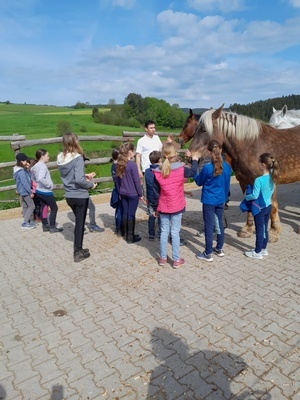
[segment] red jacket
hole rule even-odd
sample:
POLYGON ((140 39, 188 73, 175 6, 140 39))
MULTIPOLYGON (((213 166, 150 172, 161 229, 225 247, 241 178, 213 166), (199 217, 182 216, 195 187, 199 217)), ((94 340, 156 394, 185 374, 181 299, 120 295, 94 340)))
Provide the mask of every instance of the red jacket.
POLYGON ((160 186, 160 191, 157 210, 162 213, 172 214, 177 213, 183 211, 186 206, 186 202, 184 194, 184 165, 180 164, 177 168, 171 169, 169 176, 164 178, 162 175, 160 170, 153 170, 155 177, 158 182, 160 186))

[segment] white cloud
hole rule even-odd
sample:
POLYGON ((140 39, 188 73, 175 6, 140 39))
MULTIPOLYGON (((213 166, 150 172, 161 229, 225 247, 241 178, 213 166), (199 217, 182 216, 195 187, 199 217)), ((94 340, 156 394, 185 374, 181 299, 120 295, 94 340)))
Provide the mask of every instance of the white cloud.
POLYGON ((112 6, 116 6, 124 8, 130 8, 134 7, 136 0, 111 0, 111 2, 112 6))
POLYGON ((289 0, 291 5, 296 8, 300 8, 300 0, 289 0))
POLYGON ((228 1, 224 0, 188 0, 188 3, 190 7, 196 10, 201 11, 208 11, 219 10, 225 13, 228 12, 236 11, 244 8, 244 6, 245 0, 232 0, 228 1))

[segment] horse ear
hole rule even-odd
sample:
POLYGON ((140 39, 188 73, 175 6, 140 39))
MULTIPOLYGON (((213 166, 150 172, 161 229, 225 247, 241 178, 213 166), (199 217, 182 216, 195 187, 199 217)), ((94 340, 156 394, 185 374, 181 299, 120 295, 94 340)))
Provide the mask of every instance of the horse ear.
POLYGON ((286 105, 282 108, 282 113, 284 117, 287 111, 287 105, 286 105))
POLYGON ((193 116, 193 112, 191 108, 190 108, 189 112, 190 116, 193 116))
POLYGON ((219 118, 222 112, 224 106, 224 102, 223 105, 216 110, 212 113, 212 118, 215 119, 219 118))
POLYGON ((277 111, 273 106, 273 113, 275 113, 277 111))

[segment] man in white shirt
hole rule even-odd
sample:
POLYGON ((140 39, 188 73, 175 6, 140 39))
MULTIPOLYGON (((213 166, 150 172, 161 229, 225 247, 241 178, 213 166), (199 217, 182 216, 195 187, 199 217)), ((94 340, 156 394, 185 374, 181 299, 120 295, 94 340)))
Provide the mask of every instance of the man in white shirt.
POLYGON ((138 140, 136 150, 136 162, 138 169, 139 175, 142 179, 144 173, 146 169, 150 167, 149 155, 152 151, 156 150, 157 151, 161 151, 162 147, 162 143, 158 135, 155 134, 155 122, 151 120, 147 120, 145 124, 145 132, 146 132, 144 136, 138 140))

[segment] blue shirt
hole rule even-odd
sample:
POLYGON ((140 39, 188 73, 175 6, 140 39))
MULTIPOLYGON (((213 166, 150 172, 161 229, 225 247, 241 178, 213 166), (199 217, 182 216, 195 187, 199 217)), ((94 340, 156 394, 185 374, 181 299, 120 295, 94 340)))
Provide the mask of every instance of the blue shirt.
POLYGON ((201 201, 204 204, 212 205, 214 206, 224 204, 227 200, 230 187, 230 180, 232 169, 224 160, 223 163, 223 169, 221 175, 214 176, 214 166, 211 162, 204 165, 200 173, 194 176, 195 183, 199 186, 203 186, 202 190, 201 201))
POLYGON ((245 200, 253 200, 258 199, 260 195, 261 195, 265 204, 265 207, 268 207, 271 203, 272 205, 272 198, 271 200, 274 190, 274 183, 269 173, 265 175, 259 176, 259 177, 255 179, 253 187, 252 193, 245 196, 245 200))

